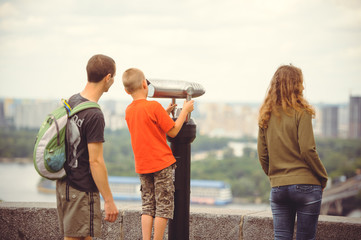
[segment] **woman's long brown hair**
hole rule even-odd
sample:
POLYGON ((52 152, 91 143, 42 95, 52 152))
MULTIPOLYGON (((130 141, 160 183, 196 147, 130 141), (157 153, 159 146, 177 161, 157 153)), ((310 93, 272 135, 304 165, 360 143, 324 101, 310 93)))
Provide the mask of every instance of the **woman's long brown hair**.
POLYGON ((259 114, 258 123, 259 127, 266 129, 272 113, 274 113, 278 118, 280 115, 278 108, 281 106, 285 113, 290 114, 290 110, 294 109, 298 111, 304 110, 310 114, 314 117, 315 115, 315 111, 311 105, 304 99, 303 94, 303 75, 301 69, 291 65, 283 65, 278 68, 274 75, 272 79, 269 87, 268 92, 262 105, 260 109, 259 114))

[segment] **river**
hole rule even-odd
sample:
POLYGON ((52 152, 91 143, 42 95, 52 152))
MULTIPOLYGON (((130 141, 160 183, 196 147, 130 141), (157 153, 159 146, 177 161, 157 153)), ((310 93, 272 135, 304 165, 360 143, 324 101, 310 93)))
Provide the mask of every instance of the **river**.
POLYGON ((55 194, 42 194, 37 191, 37 185, 40 179, 40 177, 36 171, 32 163, 0 163, 0 200, 4 201, 13 202, 56 202, 55 194))

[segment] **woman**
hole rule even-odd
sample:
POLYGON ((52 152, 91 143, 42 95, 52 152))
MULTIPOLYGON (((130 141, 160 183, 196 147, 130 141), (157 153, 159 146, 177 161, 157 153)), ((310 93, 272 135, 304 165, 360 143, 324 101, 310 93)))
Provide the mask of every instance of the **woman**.
POLYGON ((270 195, 271 206, 273 217, 275 239, 292 239, 296 214, 297 214, 297 239, 315 239, 322 198, 322 191, 326 187, 327 173, 316 151, 311 118, 315 116, 314 108, 303 98, 303 77, 301 69, 291 65, 285 65, 278 68, 271 81, 267 95, 260 109, 259 118, 258 150, 259 160, 264 171, 269 178, 272 189, 270 195))

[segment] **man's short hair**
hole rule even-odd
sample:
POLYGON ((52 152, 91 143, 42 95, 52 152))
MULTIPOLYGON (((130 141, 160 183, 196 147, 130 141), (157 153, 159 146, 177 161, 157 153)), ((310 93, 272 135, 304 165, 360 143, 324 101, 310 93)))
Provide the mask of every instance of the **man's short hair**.
POLYGON ((88 82, 100 82, 103 78, 109 74, 113 77, 115 73, 115 61, 111 58, 107 56, 100 54, 98 54, 91 57, 88 62, 86 69, 87 70, 88 82))

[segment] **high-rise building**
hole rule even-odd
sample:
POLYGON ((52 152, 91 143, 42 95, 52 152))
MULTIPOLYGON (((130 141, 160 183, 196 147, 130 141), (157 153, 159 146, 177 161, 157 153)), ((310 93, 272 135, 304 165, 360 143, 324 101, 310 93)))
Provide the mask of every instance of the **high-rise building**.
POLYGON ((326 106, 322 107, 322 135, 325 137, 330 137, 334 138, 338 137, 338 106, 332 106, 326 106))
POLYGON ((345 104, 340 104, 338 107, 338 137, 343 139, 348 138, 349 124, 349 104, 347 103, 343 103, 345 104))
POLYGON ((15 104, 14 119, 14 126, 18 129, 26 128, 31 129, 39 129, 42 123, 48 114, 55 110, 57 106, 60 106, 61 102, 56 100, 52 101, 48 100, 21 100, 15 104))
POLYGON ((0 101, 0 127, 5 126, 6 126, 6 122, 4 108, 4 103, 1 99, 0 101))
POLYGON ((350 96, 349 113, 350 114, 349 121, 349 137, 353 139, 357 138, 360 139, 361 137, 361 96, 350 96))

